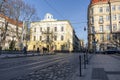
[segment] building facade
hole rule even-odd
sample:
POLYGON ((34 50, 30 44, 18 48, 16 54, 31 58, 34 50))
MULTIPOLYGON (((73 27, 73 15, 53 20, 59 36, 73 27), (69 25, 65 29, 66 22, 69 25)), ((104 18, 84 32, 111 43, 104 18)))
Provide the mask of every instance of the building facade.
POLYGON ((0 47, 1 45, 3 50, 7 49, 7 50, 14 47, 13 46, 15 47, 13 48, 18 48, 18 46, 17 42, 19 42, 17 37, 16 34, 17 32, 16 27, 18 27, 18 35, 20 36, 22 32, 22 24, 23 26, 22 22, 17 22, 15 20, 11 19, 8 17, 4 15, 0 14, 0 47), (17 25, 15 24, 17 23, 17 25))
POLYGON ((98 51, 103 51, 107 49, 114 48, 112 47, 117 47, 117 44, 120 43, 120 0, 91 0, 91 2, 88 7, 88 46, 89 50, 94 50, 94 49, 98 51))
POLYGON ((31 22, 30 27, 31 30, 30 35, 30 41, 28 46, 28 50, 38 50, 36 49, 40 48, 38 49, 42 51, 42 48, 45 47, 50 51, 52 50, 57 51, 67 51, 71 52, 78 48, 79 45, 78 45, 77 41, 79 41, 75 34, 75 32, 69 21, 65 20, 57 20, 52 17, 54 16, 49 13, 47 13, 44 18, 43 20, 36 22, 31 22))
POLYGON ((84 40, 79 40, 80 46, 80 52, 83 52, 85 49, 84 40))

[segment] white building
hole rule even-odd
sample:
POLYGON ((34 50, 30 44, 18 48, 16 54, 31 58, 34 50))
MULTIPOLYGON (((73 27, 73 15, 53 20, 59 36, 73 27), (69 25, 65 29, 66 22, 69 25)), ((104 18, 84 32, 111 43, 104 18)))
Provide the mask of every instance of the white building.
MULTIPOLYGON (((12 19, 11 19, 8 17, 1 14, 0 15, 0 44, 2 47, 2 49, 9 49, 11 41, 14 41, 15 43, 19 42, 16 35, 16 26, 17 28, 16 21, 12 19)), ((18 35, 20 36, 22 32, 22 22, 18 22, 18 35)), ((15 44, 15 48, 19 47, 17 46, 19 45, 15 44)))
POLYGON ((65 20, 58 20, 53 18, 53 15, 49 14, 51 13, 47 13, 44 18, 43 20, 36 22, 32 22, 30 27, 31 27, 30 41, 28 46, 28 50, 37 50, 35 49, 44 47, 48 48, 50 51, 52 46, 52 49, 53 47, 55 51, 74 51, 74 49, 75 49, 73 45, 76 45, 76 43, 74 43, 75 38, 74 40, 73 37, 74 35, 75 37, 75 33, 74 30, 69 21, 65 20))

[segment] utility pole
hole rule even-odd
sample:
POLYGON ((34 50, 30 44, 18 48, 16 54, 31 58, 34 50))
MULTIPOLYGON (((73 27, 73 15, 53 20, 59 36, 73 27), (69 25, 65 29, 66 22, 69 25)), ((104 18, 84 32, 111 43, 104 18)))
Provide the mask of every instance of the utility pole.
POLYGON ((112 15, 111 4, 111 0, 108 1, 109 7, 110 12, 109 10, 110 20, 110 36, 111 40, 110 38, 111 42, 113 39, 112 35, 113 37, 112 32, 112 15))

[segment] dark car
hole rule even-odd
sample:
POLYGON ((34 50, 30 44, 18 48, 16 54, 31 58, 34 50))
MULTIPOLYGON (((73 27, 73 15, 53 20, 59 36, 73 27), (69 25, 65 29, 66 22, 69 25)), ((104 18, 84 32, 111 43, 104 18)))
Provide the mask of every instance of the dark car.
POLYGON ((107 49, 109 50, 105 50, 104 53, 105 54, 113 54, 117 53, 120 54, 120 50, 116 49, 107 49))

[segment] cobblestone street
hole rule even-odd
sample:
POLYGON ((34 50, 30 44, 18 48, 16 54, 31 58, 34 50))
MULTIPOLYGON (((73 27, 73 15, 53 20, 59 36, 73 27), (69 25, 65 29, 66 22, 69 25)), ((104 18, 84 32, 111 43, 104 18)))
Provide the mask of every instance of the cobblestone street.
POLYGON ((24 76, 21 76, 16 78, 10 79, 13 80, 70 80, 70 78, 73 74, 74 70, 75 72, 76 65, 72 63, 68 62, 63 62, 65 63, 58 63, 54 65, 50 66, 47 67, 39 70, 37 70, 24 76))
POLYGON ((79 63, 79 55, 82 55, 82 53, 80 54, 60 54, 52 55, 38 56, 26 57, 16 58, 12 57, 7 59, 8 58, 4 59, 1 59, 2 63, 0 63, 0 80, 2 79, 5 80, 70 80, 73 75, 74 75, 75 71, 77 68, 79 64, 78 61, 79 63), (7 74, 7 78, 6 76, 7 74))

